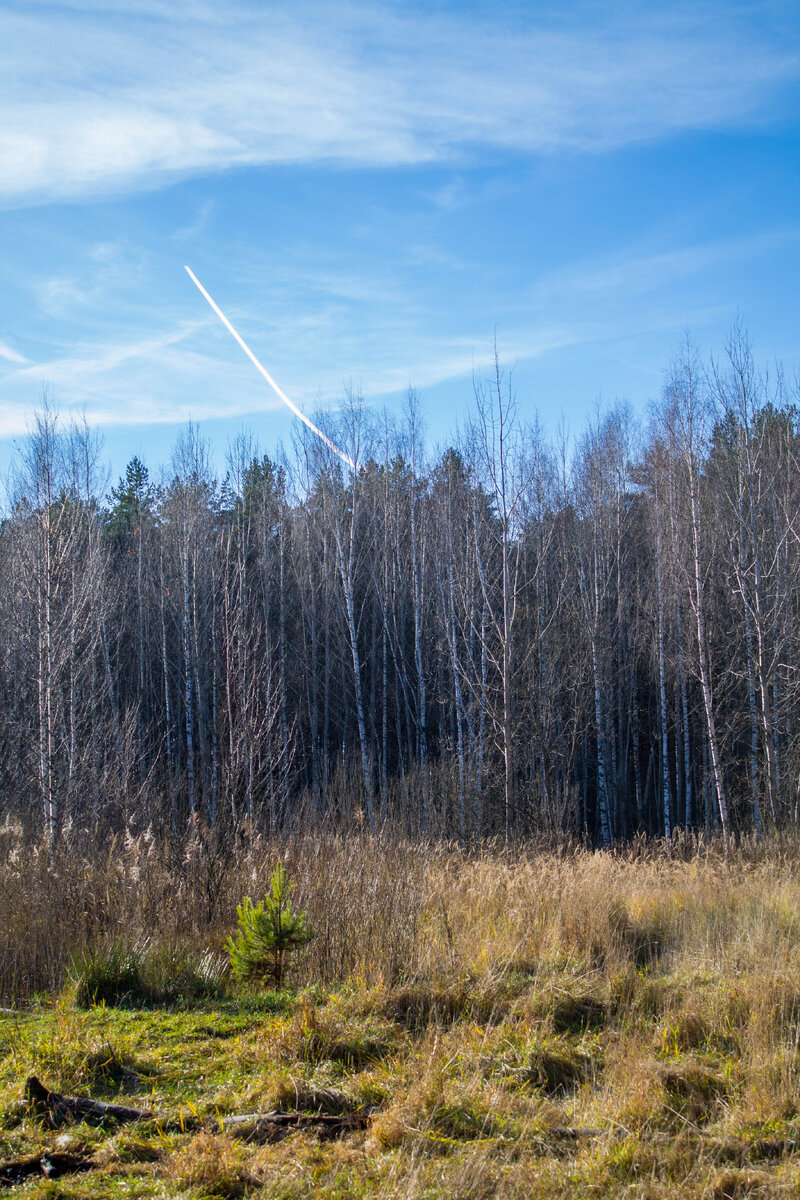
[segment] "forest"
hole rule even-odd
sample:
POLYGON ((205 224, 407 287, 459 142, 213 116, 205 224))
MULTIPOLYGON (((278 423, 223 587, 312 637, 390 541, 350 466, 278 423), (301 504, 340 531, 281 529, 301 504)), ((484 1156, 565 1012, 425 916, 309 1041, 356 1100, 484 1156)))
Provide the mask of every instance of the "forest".
POLYGON ((303 428, 289 454, 271 460, 246 430, 229 444, 225 476, 215 479, 208 447, 194 424, 185 429, 158 478, 135 456, 110 488, 96 431, 65 419, 44 399, 8 473, 0 537, 0 788, 5 816, 49 843, 79 829, 182 832, 199 824, 225 838, 319 826, 369 832, 390 826, 408 837, 511 841, 564 836, 605 848, 644 833, 669 840, 678 829, 730 836, 797 827, 800 801, 800 424, 797 383, 759 369, 747 332, 737 324, 719 355, 703 359, 687 337, 645 419, 636 422, 626 404, 603 404, 573 438, 546 435, 520 415, 531 407, 502 363, 476 381, 469 417, 451 446, 429 449, 421 403, 411 392, 402 420, 376 415, 353 393, 319 422, 359 466, 353 473, 303 428))

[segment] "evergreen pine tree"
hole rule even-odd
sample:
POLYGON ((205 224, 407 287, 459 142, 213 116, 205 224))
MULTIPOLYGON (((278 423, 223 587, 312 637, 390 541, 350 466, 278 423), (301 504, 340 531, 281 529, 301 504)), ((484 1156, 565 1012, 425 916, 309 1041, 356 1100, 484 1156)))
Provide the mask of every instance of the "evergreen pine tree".
POLYGON ((288 956, 308 943, 314 935, 305 911, 298 914, 292 912, 290 896, 293 887, 283 866, 279 863, 275 867, 270 880, 270 892, 255 906, 248 896, 238 908, 238 935, 228 939, 227 947, 234 976, 243 981, 272 981, 277 989, 281 987, 287 964, 288 956))

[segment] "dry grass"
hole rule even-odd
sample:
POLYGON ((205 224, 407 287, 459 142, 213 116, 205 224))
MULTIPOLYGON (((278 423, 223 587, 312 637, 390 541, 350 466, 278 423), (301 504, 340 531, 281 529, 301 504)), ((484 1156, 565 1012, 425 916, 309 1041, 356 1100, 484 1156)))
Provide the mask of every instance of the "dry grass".
POLYGON ((4 994, 21 1001, 36 987, 60 987, 70 951, 102 936, 148 937, 202 951, 219 949, 243 893, 260 894, 279 855, 317 932, 287 997, 238 997, 183 1011, 77 1011, 65 1000, 4 1020, 0 1074, 6 1149, 41 1149, 45 1133, 18 1113, 21 1081, 33 1070, 55 1088, 148 1096, 164 1121, 139 1134, 86 1134, 98 1171, 59 1184, 60 1196, 143 1196, 398 1197, 679 1197, 685 1199, 797 1196, 800 1179, 800 851, 789 844, 744 848, 726 857, 713 848, 668 858, 656 848, 631 854, 539 851, 476 854, 391 841, 330 837, 253 845, 234 860, 197 839, 180 855, 142 840, 121 844, 94 859, 74 848, 53 854, 25 846, 6 830, 5 878, 0 881, 0 929, 8 929, 4 994), (307 1131, 260 1148, 200 1129, 196 1122, 213 1115, 268 1110, 368 1114, 367 1129, 327 1143, 307 1131), (13 939, 30 935, 29 950, 13 939), (60 908, 55 895, 71 888, 60 908))
POLYGON ((0 827, 0 1003, 13 1004, 37 993, 58 991, 66 979, 72 955, 99 942, 126 940, 128 945, 220 951, 236 920, 236 907, 244 895, 263 896, 276 861, 282 860, 295 884, 295 908, 307 908, 317 934, 304 958, 304 979, 328 983, 358 974, 371 981, 397 978, 412 964, 420 937, 420 918, 434 881, 430 865, 451 857, 446 849, 422 857, 417 846, 404 842, 317 835, 274 841, 253 838, 245 848, 218 844, 201 826, 181 845, 149 837, 103 839, 77 830, 52 849, 44 844, 26 842, 18 825, 7 823, 0 827))

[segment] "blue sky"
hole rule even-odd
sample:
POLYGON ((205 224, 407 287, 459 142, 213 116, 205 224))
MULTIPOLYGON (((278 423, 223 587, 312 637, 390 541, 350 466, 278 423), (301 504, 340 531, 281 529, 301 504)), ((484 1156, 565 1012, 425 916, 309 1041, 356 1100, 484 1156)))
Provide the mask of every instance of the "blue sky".
POLYGON ((750 330, 759 360, 800 370, 800 11, 794 3, 302 3, 0 0, 0 460, 6 463, 45 387, 65 413, 75 408, 102 427, 114 475, 138 451, 154 469, 167 459, 178 428, 191 416, 213 442, 221 465, 227 439, 245 423, 268 453, 291 439, 293 423, 182 271, 188 262, 286 392, 308 412, 336 404, 350 383, 375 407, 399 411, 409 384, 421 393, 431 441, 444 441, 471 404, 473 372, 486 370, 494 341, 513 374, 520 410, 552 429, 562 415, 577 429, 599 397, 629 399, 640 411, 659 393, 666 364, 687 326, 703 348, 718 350, 738 313, 750 330))

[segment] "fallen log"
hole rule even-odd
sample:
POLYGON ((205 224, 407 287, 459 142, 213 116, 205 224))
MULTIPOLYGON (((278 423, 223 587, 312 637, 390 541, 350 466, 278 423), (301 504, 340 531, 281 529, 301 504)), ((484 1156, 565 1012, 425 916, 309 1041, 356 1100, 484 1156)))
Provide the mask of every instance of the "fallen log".
POLYGON ((213 1131, 230 1133, 244 1141, 262 1143, 278 1141, 294 1130, 310 1130, 323 1139, 332 1139, 352 1131, 365 1128, 369 1118, 369 1113, 323 1114, 319 1113, 271 1111, 266 1113, 257 1113, 224 1117, 213 1123, 213 1131))
POLYGON ((154 1115, 151 1111, 79 1097, 67 1096, 48 1090, 36 1076, 28 1078, 26 1085, 26 1097, 30 1107, 37 1114, 46 1118, 51 1127, 56 1127, 68 1120, 77 1120, 100 1125, 109 1120, 121 1123, 150 1119, 154 1115))
MULTIPOLYGON (((297 1112, 275 1111, 228 1116, 215 1120, 204 1121, 203 1125, 212 1132, 228 1132, 245 1141, 262 1143, 280 1140, 293 1130, 300 1129, 314 1131, 320 1138, 331 1139, 366 1126, 369 1116, 369 1112, 351 1112, 340 1114, 297 1112)), ((152 1111, 80 1097, 67 1096, 47 1089, 36 1076, 29 1078, 26 1084, 26 1097, 31 1110, 46 1119, 50 1126, 54 1128, 69 1120, 77 1120, 100 1125, 109 1120, 120 1123, 151 1119, 155 1116, 152 1111)))
POLYGON ((23 1182, 33 1175, 41 1174, 41 1156, 37 1156, 0 1165, 0 1186, 5 1187, 15 1186, 23 1182))
POLYGON ((46 1152, 27 1159, 0 1164, 0 1187, 9 1187, 16 1186, 37 1175, 43 1175, 51 1179, 56 1179, 68 1174, 83 1172, 89 1170, 94 1165, 92 1160, 65 1153, 46 1152))
POLYGON ((795 1154, 800 1150, 800 1141, 793 1139, 761 1139, 750 1144, 750 1155, 757 1160, 772 1160, 795 1154))

